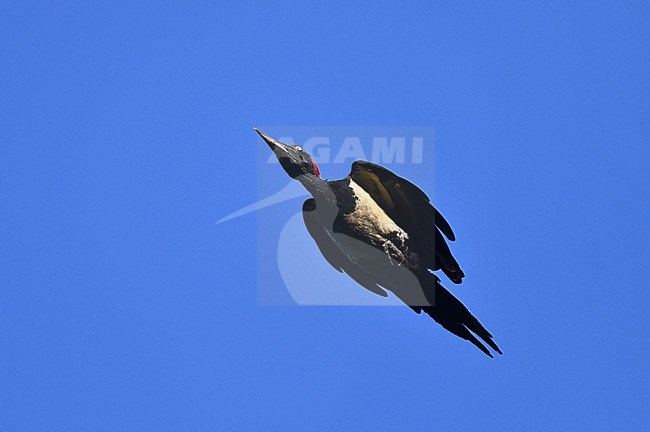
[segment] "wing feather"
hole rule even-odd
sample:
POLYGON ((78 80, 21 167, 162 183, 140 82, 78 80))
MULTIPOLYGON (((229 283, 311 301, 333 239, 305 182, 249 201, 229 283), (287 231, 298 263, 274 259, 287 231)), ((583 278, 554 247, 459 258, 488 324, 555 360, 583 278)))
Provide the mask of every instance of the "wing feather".
POLYGON ((461 283, 464 275, 458 263, 452 254, 443 235, 452 242, 456 239, 451 227, 447 221, 431 203, 429 197, 416 185, 381 166, 367 161, 357 161, 352 164, 350 178, 366 190, 369 194, 388 215, 396 223, 410 235, 415 240, 419 255, 424 258, 427 266, 433 270, 441 269, 454 283, 461 283))

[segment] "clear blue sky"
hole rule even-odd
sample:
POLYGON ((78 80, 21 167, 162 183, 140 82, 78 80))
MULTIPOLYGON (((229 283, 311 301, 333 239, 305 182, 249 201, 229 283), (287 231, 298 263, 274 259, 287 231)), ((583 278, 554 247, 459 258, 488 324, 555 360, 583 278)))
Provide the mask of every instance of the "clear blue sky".
MULTIPOLYGON (((216 5, 208 2, 152 5, 105 2, 3 2, 0 6, 0 223, 0 429, 13 431, 346 430, 642 430, 648 428, 648 326, 650 178, 650 7, 647 2, 550 4, 444 2, 306 6, 301 3, 216 5), (215 220, 250 203, 256 194, 254 125, 434 125, 436 140, 435 199, 458 233, 456 250, 468 277, 455 291, 492 331, 506 354, 494 361, 411 311, 393 307, 256 307, 256 215, 216 225, 215 220)), ((406 167, 402 173, 425 187, 434 179, 406 167)), ((278 206, 294 213, 302 201, 292 200, 278 206)), ((284 186, 287 178, 280 171, 267 180, 284 186)))

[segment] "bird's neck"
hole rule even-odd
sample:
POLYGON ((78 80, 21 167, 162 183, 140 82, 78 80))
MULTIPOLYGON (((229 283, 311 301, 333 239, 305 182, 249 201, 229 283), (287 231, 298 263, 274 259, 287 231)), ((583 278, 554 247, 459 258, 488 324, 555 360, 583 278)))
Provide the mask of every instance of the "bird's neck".
POLYGON ((313 174, 305 174, 307 175, 302 175, 296 178, 307 190, 315 200, 318 207, 322 210, 328 209, 337 210, 337 200, 333 191, 327 181, 313 174))

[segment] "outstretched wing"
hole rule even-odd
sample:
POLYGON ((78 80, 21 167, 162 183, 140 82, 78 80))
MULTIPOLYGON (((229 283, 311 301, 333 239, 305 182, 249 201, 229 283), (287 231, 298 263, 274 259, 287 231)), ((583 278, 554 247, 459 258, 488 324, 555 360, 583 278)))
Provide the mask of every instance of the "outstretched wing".
POLYGON ((451 252, 443 234, 451 241, 455 241, 455 236, 449 224, 431 203, 429 197, 420 189, 416 185, 381 166, 367 161, 357 161, 352 164, 350 178, 364 189, 373 198, 392 220, 409 234, 420 257, 429 269, 436 270, 441 269, 455 283, 460 283, 465 275, 451 252))

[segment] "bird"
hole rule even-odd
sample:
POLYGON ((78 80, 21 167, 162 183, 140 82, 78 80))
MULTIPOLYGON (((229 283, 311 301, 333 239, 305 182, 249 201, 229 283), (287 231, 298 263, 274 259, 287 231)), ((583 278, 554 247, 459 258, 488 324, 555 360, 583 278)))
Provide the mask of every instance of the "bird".
POLYGON ((325 260, 337 271, 346 274, 361 286, 379 296, 387 297, 389 291, 418 314, 424 313, 452 334, 470 342, 488 356, 494 357, 486 345, 496 352, 502 354, 493 337, 465 305, 441 284, 441 280, 433 271, 441 270, 453 284, 461 284, 465 275, 446 241, 455 241, 456 237, 449 223, 431 203, 429 198, 419 187, 382 166, 368 161, 358 160, 352 163, 351 172, 347 177, 337 180, 321 179, 320 169, 309 153, 300 146, 282 143, 258 129, 254 128, 275 155, 286 174, 303 185, 311 196, 302 204, 302 215, 306 228, 325 260))

